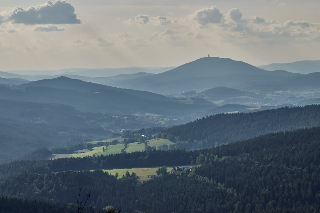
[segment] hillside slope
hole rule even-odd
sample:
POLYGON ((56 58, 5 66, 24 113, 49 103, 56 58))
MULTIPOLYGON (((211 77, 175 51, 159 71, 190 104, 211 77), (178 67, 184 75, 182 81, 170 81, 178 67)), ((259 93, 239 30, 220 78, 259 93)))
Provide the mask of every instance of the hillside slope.
POLYGON ((317 126, 320 126, 320 105, 309 106, 292 108, 287 107, 278 109, 267 110, 253 113, 227 114, 222 114, 206 117, 187 124, 170 128, 164 131, 162 136, 177 141, 177 143, 184 147, 191 148, 195 148, 212 147, 252 138, 262 135, 282 131, 289 131, 297 129, 306 128, 317 126))
POLYGON ((0 121, 0 163, 2 163, 20 159, 27 154, 39 149, 44 148, 57 147, 61 147, 79 143, 79 139, 75 133, 68 133, 66 128, 63 133, 51 127, 45 125, 35 124, 1 118, 0 121))
POLYGON ((122 89, 82 81, 63 77, 52 79, 33 82, 12 88, 0 87, 0 98, 4 99, 24 101, 35 102, 64 104, 75 107, 77 109, 84 111, 113 114, 121 114, 150 113, 164 115, 184 115, 190 113, 195 113, 209 109, 213 106, 208 102, 204 104, 201 102, 183 103, 176 99, 148 92, 143 92, 134 90, 122 89))
POLYGON ((320 172, 319 164, 320 158, 320 127, 289 132, 270 134, 249 140, 215 148, 188 152, 174 150, 166 152, 154 151, 147 153, 137 153, 128 155, 118 154, 120 155, 80 159, 61 159, 56 162, 49 161, 62 169, 66 170, 75 165, 88 169, 103 165, 111 159, 117 159, 124 163, 135 163, 147 158, 149 165, 160 158, 152 158, 161 155, 166 162, 170 159, 172 164, 177 163, 182 159, 189 157, 189 163, 193 162, 200 166, 192 167, 192 172, 186 171, 179 176, 172 174, 163 174, 147 182, 139 183, 134 174, 127 173, 123 178, 118 179, 100 171, 71 172, 71 171, 42 174, 24 173, 0 183, 0 193, 10 196, 33 199, 48 199, 63 202, 73 202, 70 196, 77 192, 77 186, 81 185, 84 191, 90 191, 92 195, 89 203, 99 207, 112 206, 125 212, 180 212, 245 212, 254 213, 291 212, 295 213, 306 212, 316 212, 320 207, 320 180, 319 176, 320 172))
POLYGON ((162 94, 175 94, 193 90, 196 91, 201 91, 215 87, 222 86, 236 88, 242 88, 253 85, 262 84, 275 81, 280 82, 293 76, 294 74, 287 72, 269 72, 253 66, 246 63, 225 58, 213 58, 201 58, 195 61, 188 63, 166 72, 154 75, 118 82, 118 87, 142 90, 154 92, 162 94))

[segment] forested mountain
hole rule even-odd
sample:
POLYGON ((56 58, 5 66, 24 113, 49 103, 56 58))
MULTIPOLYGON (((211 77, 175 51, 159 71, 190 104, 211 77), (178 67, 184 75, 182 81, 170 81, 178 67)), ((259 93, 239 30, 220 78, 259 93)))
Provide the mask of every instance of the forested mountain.
POLYGON ((303 128, 307 128, 315 126, 320 126, 320 105, 311 105, 313 106, 298 107, 292 108, 288 107, 277 109, 268 110, 252 113, 220 114, 202 118, 187 124, 173 127, 164 131, 161 136, 169 139, 186 148, 200 148, 217 146, 251 138, 270 133, 282 131, 288 131, 303 128))
POLYGON ((150 121, 142 117, 131 115, 114 115, 79 111, 73 107, 61 104, 48 103, 26 102, 11 100, 6 100, 0 99, 0 117, 24 121, 33 123, 46 124, 57 127, 70 127, 74 129, 77 129, 84 134, 96 132, 98 134, 107 134, 110 130, 127 129, 137 129, 157 126, 156 121, 150 121))
MULTIPOLYGON (((6 195, 32 199, 51 199, 62 202, 72 202, 71 196, 76 192, 79 185, 83 185, 83 191, 90 191, 92 195, 89 203, 99 207, 112 206, 125 212, 133 212, 137 209, 141 212, 257 212, 317 212, 320 207, 320 172, 319 168, 320 154, 320 127, 289 132, 270 134, 249 140, 215 148, 188 152, 180 151, 159 152, 166 159, 165 155, 176 152, 171 162, 179 165, 178 158, 187 158, 198 166, 193 168, 191 173, 186 171, 180 176, 165 174, 140 184, 134 174, 127 174, 122 178, 118 180, 114 177, 100 171, 92 172, 64 172, 41 174, 26 172, 2 182, 0 186, 0 193, 6 195)), ((78 159, 60 159, 61 168, 67 165, 74 165, 78 159)), ((102 164, 98 161, 106 157, 85 158, 87 162, 91 161, 93 167, 102 164)), ((147 153, 137 153, 131 156, 131 162, 139 162, 142 156, 147 156, 147 153)), ((119 158, 124 155, 114 155, 119 158)), ((123 159, 123 163, 130 162, 123 159)), ((154 163, 150 158, 149 163, 154 163)))
POLYGON ((80 137, 71 131, 69 133, 65 127, 63 132, 45 125, 35 124, 1 118, 0 121, 0 163, 16 160, 33 151, 46 147, 58 147, 70 145, 79 143, 80 137))
POLYGON ((121 89, 82 81, 63 77, 58 77, 60 78, 32 82, 13 88, 0 87, 0 99, 6 99, 24 101, 50 103, 57 103, 72 106, 80 110, 85 111, 114 114, 118 114, 151 113, 165 115, 185 115, 189 113, 194 113, 209 109, 213 106, 207 102, 204 104, 201 102, 194 101, 190 103, 181 103, 178 99, 170 98, 152 93, 133 90, 121 89))
POLYGON ((246 63, 225 58, 217 58, 209 57, 207 58, 202 58, 192 62, 188 63, 166 72, 154 75, 118 82, 117 86, 125 88, 135 89, 154 92, 162 94, 175 94, 193 90, 196 91, 201 91, 215 87, 222 86, 236 88, 242 88, 261 84, 265 84, 269 82, 282 82, 295 75, 291 73, 282 71, 276 72, 269 72, 253 66, 246 63))
POLYGON ((260 68, 271 71, 278 70, 285 70, 290 72, 307 74, 310 73, 316 72, 320 72, 320 61, 318 60, 313 60, 315 61, 310 60, 306 60, 304 61, 298 61, 290 63, 275 63, 267 65, 261 66, 260 67, 260 68))

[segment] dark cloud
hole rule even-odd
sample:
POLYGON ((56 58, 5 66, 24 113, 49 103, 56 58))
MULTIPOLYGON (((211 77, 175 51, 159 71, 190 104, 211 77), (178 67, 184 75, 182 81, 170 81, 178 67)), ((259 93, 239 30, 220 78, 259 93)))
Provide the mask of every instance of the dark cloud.
POLYGON ((66 29, 64 28, 59 28, 56 26, 48 26, 46 27, 37 27, 33 30, 35 31, 42 32, 54 32, 63 31, 66 29))
POLYGON ((197 11, 193 14, 193 19, 197 21, 199 24, 204 25, 217 23, 221 23, 220 22, 223 16, 222 13, 220 13, 219 9, 215 7, 210 7, 212 8, 205 8, 201 10, 197 11))
POLYGON ((44 24, 79 24, 82 22, 77 18, 77 14, 75 12, 75 8, 69 3, 65 1, 48 1, 47 3, 36 7, 32 7, 25 9, 18 7, 12 11, 10 15, 7 20, 19 24, 31 25, 44 24))
POLYGON ((228 18, 236 22, 240 22, 242 18, 242 14, 239 9, 235 8, 233 9, 232 9, 228 12, 227 16, 230 17, 228 18))

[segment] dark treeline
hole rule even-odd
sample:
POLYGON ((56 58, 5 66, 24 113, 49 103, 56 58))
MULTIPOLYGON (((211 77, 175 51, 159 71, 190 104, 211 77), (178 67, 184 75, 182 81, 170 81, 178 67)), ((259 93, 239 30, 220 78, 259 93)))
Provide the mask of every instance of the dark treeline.
MULTIPOLYGON (((133 168, 156 167, 165 165, 169 166, 188 165, 196 161, 197 155, 198 157, 201 151, 188 151, 182 150, 160 151, 153 150, 148 152, 143 152, 125 153, 113 155, 93 157, 75 158, 69 158, 44 161, 19 161, 6 164, 0 165, 0 181, 27 171, 34 173, 38 173, 42 174, 52 172, 66 171, 70 170, 74 171, 107 169, 124 168, 133 168)), ((208 150, 204 150, 201 152, 205 152, 208 150)))
POLYGON ((68 170, 79 170, 102 169, 127 168, 135 168, 154 167, 166 165, 169 166, 186 165, 190 165, 193 159, 195 161, 199 153, 195 151, 193 152, 188 152, 184 150, 158 151, 153 150, 152 151, 144 152, 125 153, 107 156, 91 157, 77 158, 59 159, 51 161, 48 161, 48 168, 53 172, 68 170))
MULTIPOLYGON (((90 193, 90 198, 87 203, 87 205, 91 205, 98 206, 102 208, 106 207, 109 204, 117 204, 117 207, 126 206, 125 203, 129 201, 128 198, 134 196, 137 179, 130 176, 130 177, 117 180, 114 176, 108 174, 101 171, 90 172, 89 170, 85 172, 64 172, 45 174, 24 173, 11 180, 3 182, 0 187, 1 194, 3 194, 18 198, 41 199, 58 201, 66 203, 75 203, 75 197, 78 195, 80 186, 82 188, 82 192, 86 193, 90 193), (16 185, 17 182, 22 184, 16 185)), ((135 200, 131 198, 132 202, 135 200)))
MULTIPOLYGON (((90 191, 93 195, 90 204, 100 207, 111 206, 124 212, 133 212, 137 209, 141 212, 251 212, 320 212, 320 128, 314 128, 289 132, 270 134, 242 142, 222 146, 216 148, 190 152, 182 151, 176 151, 174 156, 178 159, 182 156, 189 156, 189 160, 194 158, 199 167, 194 167, 192 172, 185 171, 181 176, 171 175, 161 175, 147 182, 139 183, 134 174, 118 179, 100 171, 92 172, 65 172, 42 174, 37 174, 28 172, 2 182, 0 186, 0 194, 22 198, 39 199, 51 199, 61 202, 70 202, 69 193, 74 192, 79 185, 83 186, 85 191, 90 191)), ((131 159, 138 159, 144 154, 145 156, 152 153, 165 159, 166 153, 170 156, 172 152, 162 152, 139 153, 135 155, 131 155, 131 159)), ((91 159, 91 163, 100 158, 84 158, 81 162, 91 159)), ((79 159, 71 159, 71 163, 76 161, 79 159)), ((114 155, 112 161, 117 162, 114 155)), ((60 161, 60 165, 68 161, 60 161)), ((123 155, 117 155, 118 159, 123 155)), ((157 159, 148 158, 151 161, 157 159)))
POLYGON ((164 137, 176 142, 178 146, 176 147, 183 147, 188 149, 195 148, 206 148, 248 139, 271 133, 283 131, 290 131, 298 129, 320 126, 320 106, 318 105, 290 108, 288 107, 252 113, 224 114, 215 115, 200 119, 190 123, 183 125, 170 128, 164 131, 158 137, 164 137))
MULTIPOLYGON (((27 200, 15 198, 0 197, 0 213, 36 213, 34 212, 41 213, 49 213, 47 212, 56 213, 73 213, 77 212, 77 209, 75 205, 69 204, 55 203, 46 201, 32 200, 27 200)), ((91 213, 100 212, 89 207, 84 210, 88 213, 91 213)))
MULTIPOLYGON (((74 213, 78 212, 77 209, 78 205, 77 207, 75 204, 70 203, 70 204, 51 202, 52 201, 36 200, 29 200, 16 198, 0 197, 0 213, 22 213, 20 212, 27 213, 49 213, 47 212, 54 213, 74 213)), ((88 213, 117 213, 117 211, 113 212, 114 211, 104 211, 104 210, 89 206, 84 206, 84 208, 83 212, 88 213)))

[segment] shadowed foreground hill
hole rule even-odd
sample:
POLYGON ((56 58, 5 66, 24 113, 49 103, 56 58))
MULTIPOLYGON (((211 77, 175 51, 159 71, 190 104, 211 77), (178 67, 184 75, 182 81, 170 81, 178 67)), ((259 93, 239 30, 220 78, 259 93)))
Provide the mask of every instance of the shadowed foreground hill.
MULTIPOLYGON (((178 151, 158 152, 164 155, 174 152, 175 156, 171 163, 183 156, 190 154, 190 164, 193 160, 200 166, 193 168, 191 172, 186 171, 180 176, 165 174, 143 183, 139 183, 134 175, 128 174, 124 178, 118 179, 100 171, 90 172, 63 172, 44 174, 23 173, 6 181, 0 183, 0 193, 6 195, 34 199, 51 199, 61 202, 71 202, 70 195, 76 191, 78 185, 82 185, 84 191, 91 191, 92 197, 89 203, 99 207, 112 206, 125 212, 133 212, 137 210, 141 212, 175 212, 179 213, 190 212, 252 212, 256 213, 287 212, 293 213, 308 212, 318 212, 320 200, 320 169, 319 165, 320 157, 320 128, 313 128, 290 132, 270 134, 249 140, 215 148, 189 152, 181 151, 179 155, 178 151)), ((130 162, 138 161, 149 153, 140 153, 131 156, 130 162)), ((99 160, 106 157, 91 157, 83 160, 92 161, 92 166, 100 164, 99 160)), ((66 166, 71 160, 73 165, 77 159, 60 159, 61 167, 66 166)), ((114 155, 120 159, 123 155, 114 155)))
MULTIPOLYGON (((76 213, 78 208, 74 205, 70 204, 58 203, 48 202, 46 201, 28 200, 14 198, 0 197, 0 213, 36 213, 76 213)), ((102 212, 101 210, 95 209, 91 207, 87 207, 84 212, 87 213, 95 213, 102 212)), ((103 213, 107 213, 107 211, 103 211, 103 213)))

